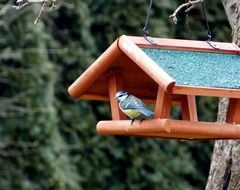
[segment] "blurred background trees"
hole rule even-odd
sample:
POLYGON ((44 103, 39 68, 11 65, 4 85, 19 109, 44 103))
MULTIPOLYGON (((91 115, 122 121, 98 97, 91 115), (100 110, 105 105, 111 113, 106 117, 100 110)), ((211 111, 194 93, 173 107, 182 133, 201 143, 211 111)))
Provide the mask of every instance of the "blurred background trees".
MULTIPOLYGON (((60 8, 56 11, 43 14, 41 20, 37 26, 33 24, 40 7, 35 5, 20 11, 13 10, 7 1, 0 1, 0 143, 0 189, 7 190, 16 189, 23 190, 48 189, 67 190, 86 189, 93 190, 102 189, 117 190, 162 189, 167 190, 174 189, 195 190, 204 188, 207 179, 212 148, 212 142, 194 142, 167 140, 100 136, 95 133, 95 126, 98 120, 110 119, 108 103, 81 101, 76 101, 67 94, 67 87, 121 34, 142 36, 142 32, 148 3, 144 0, 116 0, 112 1, 100 0, 96 1, 92 0, 81 1, 65 0, 60 8)), ((162 0, 154 1, 149 30, 150 34, 155 37, 181 38, 206 40, 206 31, 204 27, 204 19, 200 5, 192 10, 187 18, 184 12, 179 13, 179 25, 174 25, 169 17, 177 6, 185 1, 175 0, 168 1, 162 0)), ((213 1, 207 5, 209 20, 214 40, 219 41, 231 41, 231 29, 220 1, 213 1)), ((211 121, 216 120, 216 115, 218 100, 213 98, 204 98, 198 97, 198 111, 200 120, 211 121)), ((178 109, 173 109, 173 116, 179 117, 178 109)))

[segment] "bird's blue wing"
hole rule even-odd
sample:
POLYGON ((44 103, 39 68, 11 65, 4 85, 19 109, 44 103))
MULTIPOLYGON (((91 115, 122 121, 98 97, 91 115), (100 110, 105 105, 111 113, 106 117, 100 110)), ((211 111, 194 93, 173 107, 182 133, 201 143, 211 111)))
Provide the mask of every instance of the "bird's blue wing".
POLYGON ((121 103, 121 107, 124 109, 138 109, 144 107, 145 105, 141 100, 134 96, 130 95, 129 95, 126 100, 121 103))
POLYGON ((125 101, 120 104, 122 105, 120 105, 122 109, 127 110, 132 109, 137 110, 140 114, 141 112, 141 115, 147 118, 152 118, 153 116, 153 112, 149 110, 146 106, 141 100, 134 96, 130 95, 125 101))
POLYGON ((154 114, 153 112, 148 109, 144 107, 140 109, 137 110, 145 117, 148 118, 153 118, 154 114))

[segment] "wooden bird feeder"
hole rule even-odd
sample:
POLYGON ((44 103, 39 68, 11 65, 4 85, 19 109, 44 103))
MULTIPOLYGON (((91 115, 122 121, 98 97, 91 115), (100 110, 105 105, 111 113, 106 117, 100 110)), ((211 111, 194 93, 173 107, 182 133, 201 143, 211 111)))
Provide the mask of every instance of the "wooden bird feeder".
POLYGON ((240 139, 240 50, 235 44, 215 42, 211 45, 205 41, 180 40, 172 39, 155 38, 155 45, 151 44, 143 37, 121 36, 69 87, 69 91, 70 95, 78 99, 97 100, 105 101, 110 99, 112 117, 113 121, 100 121, 97 125, 97 132, 100 134, 115 135, 123 135, 147 137, 178 139, 240 139), (124 116, 119 109, 115 95, 118 90, 123 90, 138 97, 147 103, 155 104, 155 118, 141 122, 135 121, 132 126, 130 121, 124 116), (203 96, 226 97, 230 98, 229 110, 228 110, 226 123, 201 122, 198 121, 195 96, 203 96), (178 103, 181 108, 182 116, 183 120, 174 120, 169 117, 171 108, 174 103, 178 103))

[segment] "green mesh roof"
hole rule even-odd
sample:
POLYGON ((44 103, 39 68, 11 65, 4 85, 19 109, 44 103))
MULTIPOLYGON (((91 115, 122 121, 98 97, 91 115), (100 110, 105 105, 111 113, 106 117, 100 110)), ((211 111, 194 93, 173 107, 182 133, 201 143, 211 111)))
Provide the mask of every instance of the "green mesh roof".
POLYGON ((217 53, 195 52, 186 51, 166 50, 156 49, 142 48, 143 51, 163 69, 175 80, 177 85, 199 86, 206 87, 229 88, 240 88, 240 55, 222 54, 217 53))

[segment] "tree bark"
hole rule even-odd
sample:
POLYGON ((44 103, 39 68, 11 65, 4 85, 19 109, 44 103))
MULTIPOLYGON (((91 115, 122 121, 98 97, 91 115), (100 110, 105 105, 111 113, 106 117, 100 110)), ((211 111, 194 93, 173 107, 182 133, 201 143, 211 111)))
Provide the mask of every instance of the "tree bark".
MULTIPOLYGON (((226 140, 224 141, 216 141, 215 143, 212 160, 209 174, 208 181, 206 186, 206 190, 240 190, 240 141, 226 140)), ((223 4, 231 26, 233 31, 233 42, 240 46, 240 4, 239 0, 222 0, 223 4)), ((228 110, 228 106, 229 100, 226 98, 222 98, 219 103, 218 122, 226 122, 226 115, 228 110)))
POLYGON ((235 25, 236 21, 237 12, 236 11, 237 6, 239 6, 238 3, 239 0, 222 0, 223 5, 228 18, 230 24, 233 30, 234 30, 235 25))

